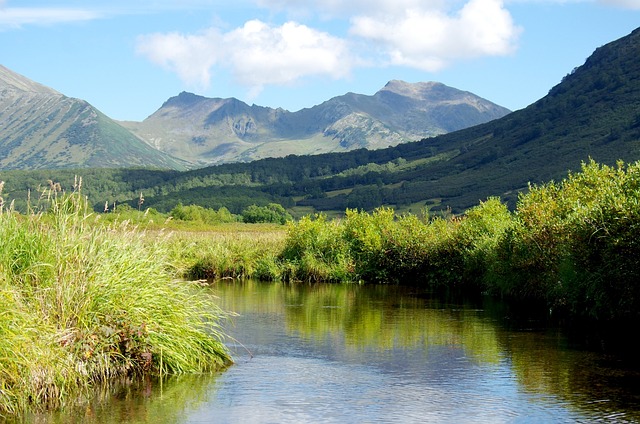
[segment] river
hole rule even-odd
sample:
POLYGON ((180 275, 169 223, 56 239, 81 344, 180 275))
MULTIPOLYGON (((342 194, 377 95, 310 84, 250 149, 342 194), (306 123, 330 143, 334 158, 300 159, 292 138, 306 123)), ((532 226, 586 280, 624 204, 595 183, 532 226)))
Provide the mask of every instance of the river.
POLYGON ((226 325, 235 365, 213 376, 185 376, 164 381, 151 380, 107 388, 87 404, 58 413, 31 416, 32 421, 44 423, 396 423, 509 423, 640 422, 640 368, 629 360, 600 348, 593 349, 539 320, 516 319, 497 302, 442 302, 406 287, 374 285, 317 285, 222 281, 214 283, 211 290, 223 308, 236 313, 226 325))

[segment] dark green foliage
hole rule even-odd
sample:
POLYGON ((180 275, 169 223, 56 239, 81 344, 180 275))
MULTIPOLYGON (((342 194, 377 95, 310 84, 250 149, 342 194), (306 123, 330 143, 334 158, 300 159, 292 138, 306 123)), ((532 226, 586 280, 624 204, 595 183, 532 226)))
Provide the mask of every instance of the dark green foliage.
POLYGON ((545 300, 553 307, 576 314, 604 319, 623 318, 637 319, 640 308, 640 288, 637 283, 640 279, 640 245, 637 240, 640 218, 640 162, 625 167, 621 162, 615 167, 599 165, 592 161, 583 165, 581 173, 572 174, 561 182, 532 187, 529 194, 522 196, 518 204, 515 225, 508 229, 496 249, 495 260, 491 261, 489 284, 493 290, 520 298, 536 298, 545 300))
POLYGON ((284 224, 288 221, 292 220, 291 216, 280 204, 271 203, 266 206, 249 205, 242 213, 242 218, 245 223, 269 223, 284 224))
POLYGON ((215 210, 196 205, 191 205, 185 206, 180 203, 171 210, 169 216, 176 220, 214 225, 215 224, 235 222, 237 218, 229 212, 229 210, 223 207, 217 211, 215 210))

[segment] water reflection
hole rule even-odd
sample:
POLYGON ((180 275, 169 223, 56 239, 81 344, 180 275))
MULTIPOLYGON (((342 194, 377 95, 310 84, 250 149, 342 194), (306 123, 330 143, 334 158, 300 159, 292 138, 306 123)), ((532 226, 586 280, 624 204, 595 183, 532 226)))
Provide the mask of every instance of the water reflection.
MULTIPOLYGON (((389 286, 329 285, 287 285, 246 282, 240 285, 218 284, 217 288, 226 307, 244 314, 260 311, 261 319, 271 323, 279 316, 283 327, 281 337, 313 346, 313 353, 297 352, 306 355, 318 354, 325 359, 374 367, 377 372, 394 376, 392 383, 398 396, 401 388, 410 388, 416 393, 424 393, 429 387, 442 385, 450 401, 445 403, 446 407, 466 411, 460 405, 474 402, 487 407, 473 412, 485 420, 490 409, 502 410, 500 416, 507 420, 518 416, 552 421, 595 420, 640 421, 640 373, 614 357, 569 347, 566 337, 559 331, 532 323, 505 326, 499 305, 470 303, 466 304, 449 304, 414 293, 408 288, 389 286)), ((262 354, 297 355, 292 346, 278 352, 266 351, 262 354)), ((258 339, 267 334, 257 322, 258 339)), ((429 399, 438 399, 430 392, 429 399)))
POLYGON ((479 362, 497 363, 500 358, 494 325, 471 308, 449 308, 435 301, 427 302, 421 298, 409 296, 401 288, 390 286, 378 286, 367 288, 360 286, 334 286, 322 285, 302 288, 288 287, 283 297, 288 305, 300 305, 288 309, 286 315, 287 328, 307 338, 321 341, 339 334, 344 335, 346 349, 387 351, 414 349, 421 347, 426 350, 438 346, 445 346, 451 349, 458 349, 479 362))
POLYGON ((186 415, 196 409, 210 397, 212 385, 215 381, 216 376, 206 375, 186 375, 169 378, 162 381, 155 379, 133 380, 125 379, 118 381, 107 387, 98 388, 84 399, 78 400, 75 404, 69 405, 63 410, 53 413, 34 413, 27 416, 22 422, 35 423, 66 424, 99 424, 148 423, 183 423, 186 415))
POLYGON ((250 282, 216 282, 211 289, 223 308, 239 314, 227 328, 232 337, 228 340, 237 364, 216 376, 185 377, 164 382, 149 381, 116 389, 68 414, 34 416, 40 422, 138 423, 389 422, 640 422, 640 374, 616 357, 570 347, 566 338, 558 331, 529 323, 525 326, 505 325, 504 314, 490 304, 441 302, 406 288, 387 286, 273 284, 250 282))

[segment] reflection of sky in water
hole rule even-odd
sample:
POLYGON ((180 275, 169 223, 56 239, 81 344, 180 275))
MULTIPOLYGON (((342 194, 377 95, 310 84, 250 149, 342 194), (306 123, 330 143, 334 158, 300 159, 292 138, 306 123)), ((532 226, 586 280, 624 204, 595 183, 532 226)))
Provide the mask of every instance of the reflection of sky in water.
POLYGON ((32 421, 42 423, 124 424, 237 423, 423 423, 509 423, 640 422, 640 370, 624 368, 620 361, 597 353, 567 348, 567 340, 555 331, 510 331, 499 325, 487 311, 425 302, 405 295, 401 288, 366 286, 319 286, 241 283, 217 284, 216 292, 225 308, 240 313, 226 328, 233 338, 227 339, 237 364, 214 376, 184 376, 172 379, 161 386, 156 382, 144 383, 138 393, 126 388, 116 391, 108 401, 99 401, 66 414, 42 414, 32 421))
POLYGON ((237 363, 218 377, 210 393, 210 398, 184 419, 188 423, 228 422, 234 423, 333 422, 460 422, 568 422, 580 419, 561 403, 523 392, 512 372, 509 361, 503 360, 496 364, 480 364, 457 346, 438 346, 408 350, 378 351, 374 349, 345 350, 343 337, 335 336, 322 342, 305 340, 286 330, 284 317, 273 314, 244 314, 238 317, 233 332, 255 356, 251 359, 243 346, 233 345, 237 363))

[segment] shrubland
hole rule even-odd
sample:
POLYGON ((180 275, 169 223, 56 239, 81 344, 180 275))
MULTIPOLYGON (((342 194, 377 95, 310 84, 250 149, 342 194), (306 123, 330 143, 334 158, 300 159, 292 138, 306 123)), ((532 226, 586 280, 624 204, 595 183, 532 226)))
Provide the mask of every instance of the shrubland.
POLYGON ((571 173, 562 181, 530 186, 527 192, 520 194, 515 209, 511 210, 500 198, 491 197, 460 215, 446 214, 430 215, 426 209, 422 214, 399 214, 390 208, 381 207, 370 212, 350 209, 340 218, 330 219, 323 213, 308 215, 296 221, 288 221, 283 230, 274 225, 265 233, 234 230, 232 235, 208 231, 197 237, 178 237, 183 258, 183 274, 191 278, 230 278, 243 277, 282 281, 403 284, 414 285, 440 292, 466 294, 484 293, 515 301, 522 301, 569 315, 605 320, 638 319, 640 308, 640 244, 637 237, 640 226, 640 162, 607 166, 591 161, 583 164, 580 172, 571 173))

